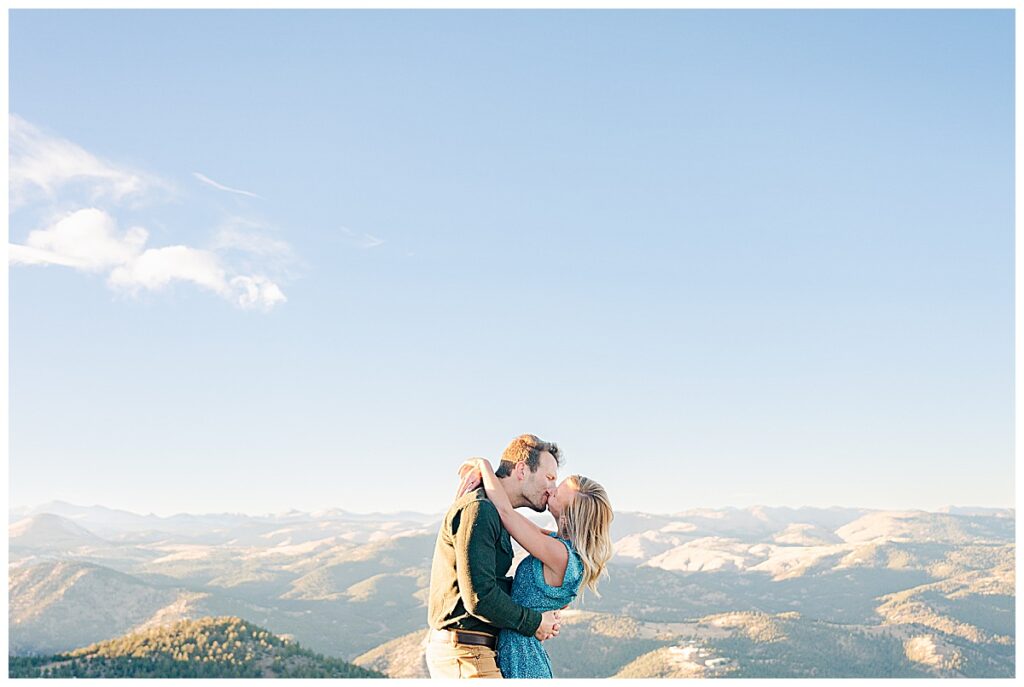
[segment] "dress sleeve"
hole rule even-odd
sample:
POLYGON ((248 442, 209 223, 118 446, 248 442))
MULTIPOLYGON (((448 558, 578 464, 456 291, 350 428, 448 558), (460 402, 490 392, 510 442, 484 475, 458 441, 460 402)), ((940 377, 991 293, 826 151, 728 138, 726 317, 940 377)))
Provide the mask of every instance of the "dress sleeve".
POLYGON ((567 564, 562 583, 559 587, 552 587, 545 580, 543 571, 544 567, 542 562, 536 559, 534 560, 536 581, 540 588, 547 590, 546 595, 550 598, 568 603, 576 597, 583 575, 583 565, 579 555, 568 541, 552 533, 551 536, 559 541, 567 548, 568 556, 567 564))
POLYGON ((572 589, 578 590, 583 578, 583 566, 582 561, 578 554, 573 547, 565 541, 568 551, 568 561, 563 586, 565 586, 565 582, 569 582, 572 589))

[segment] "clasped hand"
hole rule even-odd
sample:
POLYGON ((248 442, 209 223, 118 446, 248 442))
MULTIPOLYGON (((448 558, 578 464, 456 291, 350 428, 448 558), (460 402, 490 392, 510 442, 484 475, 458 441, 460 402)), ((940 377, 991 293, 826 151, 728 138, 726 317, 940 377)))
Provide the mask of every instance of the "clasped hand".
POLYGON ((535 637, 541 641, 545 641, 554 637, 557 637, 560 630, 560 611, 557 610, 553 611, 548 611, 543 613, 542 622, 535 633, 535 637))

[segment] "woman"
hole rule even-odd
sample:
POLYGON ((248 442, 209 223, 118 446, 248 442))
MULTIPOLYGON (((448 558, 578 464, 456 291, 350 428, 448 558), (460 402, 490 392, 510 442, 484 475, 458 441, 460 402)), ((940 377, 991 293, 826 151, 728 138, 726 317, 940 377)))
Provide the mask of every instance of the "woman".
MULTIPOLYGON (((460 471, 463 477, 459 495, 482 484, 509 534, 530 554, 518 565, 512 585, 512 599, 518 604, 541 612, 564 608, 575 598, 581 587, 597 592, 597 583, 612 555, 610 529, 613 513, 606 491, 597 483, 578 474, 565 478, 549 498, 547 508, 557 520, 557 532, 552 532, 541 528, 515 510, 487 460, 476 458, 465 463, 460 471)), ((498 665, 504 678, 552 678, 549 657, 538 638, 503 629, 497 639, 498 665)))

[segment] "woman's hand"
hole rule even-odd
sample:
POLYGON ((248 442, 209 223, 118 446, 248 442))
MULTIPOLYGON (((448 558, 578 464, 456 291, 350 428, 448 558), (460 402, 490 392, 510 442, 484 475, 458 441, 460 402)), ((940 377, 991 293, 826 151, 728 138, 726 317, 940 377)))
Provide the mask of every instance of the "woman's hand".
POLYGON ((471 458, 464 462, 459 469, 460 484, 456 494, 456 499, 477 488, 482 484, 481 465, 482 458, 471 458))

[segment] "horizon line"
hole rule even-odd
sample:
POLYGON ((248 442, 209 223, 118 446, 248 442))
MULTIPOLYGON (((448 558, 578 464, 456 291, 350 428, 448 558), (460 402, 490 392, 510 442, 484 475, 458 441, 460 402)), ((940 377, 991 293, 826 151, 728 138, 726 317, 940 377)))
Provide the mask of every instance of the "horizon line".
MULTIPOLYGON (((444 514, 446 508, 431 512, 403 509, 391 511, 353 511, 337 506, 304 510, 292 507, 281 511, 256 513, 238 511, 198 512, 180 511, 167 515, 160 515, 154 512, 142 513, 132 510, 95 503, 88 506, 60 499, 54 499, 44 503, 32 505, 8 506, 9 516, 13 511, 38 509, 54 504, 63 504, 79 508, 99 508, 126 513, 141 517, 153 517, 166 519, 184 515, 197 516, 221 516, 270 517, 292 514, 311 515, 318 512, 337 511, 356 516, 389 515, 407 514, 433 517, 444 514)), ((703 510, 749 510, 758 508, 800 510, 806 509, 821 510, 855 510, 879 512, 913 512, 942 513, 944 509, 969 509, 1007 511, 1015 512, 1015 506, 971 505, 946 504, 935 509, 908 507, 897 508, 831 505, 827 506, 803 505, 799 506, 759 504, 741 506, 730 505, 714 506, 699 506, 671 512, 661 512, 625 509, 618 511, 624 513, 658 516, 673 516, 703 510)))

